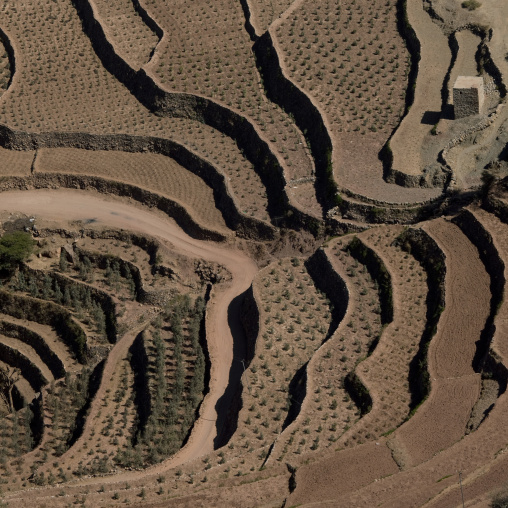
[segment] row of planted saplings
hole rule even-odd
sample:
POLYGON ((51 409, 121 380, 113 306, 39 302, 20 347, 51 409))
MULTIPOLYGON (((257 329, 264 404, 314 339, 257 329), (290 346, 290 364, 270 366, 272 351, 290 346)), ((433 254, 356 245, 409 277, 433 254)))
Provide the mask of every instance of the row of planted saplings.
MULTIPOLYGON (((83 324, 103 343, 116 341, 116 321, 113 302, 105 292, 72 279, 72 275, 88 282, 93 281, 93 273, 103 264, 105 282, 113 291, 121 284, 132 298, 136 295, 139 285, 139 271, 131 270, 129 263, 111 256, 91 261, 85 254, 81 254, 71 266, 63 255, 58 266, 61 273, 40 271, 24 266, 1 289, 0 312, 7 316, 0 321, 0 334, 23 342, 32 348, 51 373, 52 379, 47 379, 41 372, 40 368, 18 351, 6 344, 0 344, 3 361, 0 370, 4 416, 1 420, 5 426, 25 429, 18 445, 12 439, 12 445, 0 449, 0 455, 9 458, 24 454, 40 441, 40 421, 34 421, 34 415, 40 419, 43 411, 49 416, 52 422, 49 441, 43 455, 59 456, 69 447, 79 432, 77 418, 87 404, 90 371, 86 369, 80 372, 75 360, 82 364, 87 364, 87 336, 83 324), (75 358, 70 366, 74 373, 66 372, 67 366, 52 349, 44 337, 27 327, 9 320, 9 316, 52 327, 56 335, 69 349, 71 356, 75 358), (40 397, 32 401, 23 396, 17 386, 21 378, 27 379, 34 393, 43 392, 40 397), (17 421, 26 421, 26 425, 19 427, 17 421), (51 380, 51 386, 44 388, 51 380)), ((9 445, 8 441, 2 440, 3 445, 9 445)))
POLYGON ((133 398, 137 413, 137 419, 130 432, 131 437, 130 446, 117 454, 114 459, 115 465, 125 467, 139 467, 143 465, 157 463, 175 453, 181 448, 188 436, 194 422, 206 387, 207 365, 204 347, 204 323, 205 301, 200 295, 193 302, 188 295, 179 295, 170 302, 164 312, 152 323, 150 327, 138 336, 130 350, 130 360, 134 375, 134 383, 133 398))

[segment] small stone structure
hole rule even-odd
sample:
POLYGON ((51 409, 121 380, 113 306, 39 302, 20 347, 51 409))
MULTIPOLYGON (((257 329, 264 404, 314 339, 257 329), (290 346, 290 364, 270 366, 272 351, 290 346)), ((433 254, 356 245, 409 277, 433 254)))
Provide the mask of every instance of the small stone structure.
POLYGON ((478 114, 482 112, 484 101, 484 92, 483 77, 464 76, 458 76, 453 87, 453 93, 454 115, 456 119, 478 114))

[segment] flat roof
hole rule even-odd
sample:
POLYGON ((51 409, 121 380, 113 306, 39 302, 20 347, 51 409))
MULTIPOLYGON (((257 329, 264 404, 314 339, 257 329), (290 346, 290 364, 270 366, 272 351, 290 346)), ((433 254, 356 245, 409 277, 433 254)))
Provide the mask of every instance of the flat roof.
POLYGON ((454 84, 453 88, 464 88, 462 89, 480 88, 483 84, 483 77, 467 76, 458 76, 454 84))

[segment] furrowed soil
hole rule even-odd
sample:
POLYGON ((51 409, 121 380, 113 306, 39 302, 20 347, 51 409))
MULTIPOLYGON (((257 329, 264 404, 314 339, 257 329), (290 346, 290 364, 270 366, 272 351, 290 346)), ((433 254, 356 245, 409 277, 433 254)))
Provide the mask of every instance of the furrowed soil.
POLYGON ((449 446, 462 437, 472 409, 480 394, 480 375, 474 372, 473 365, 476 349, 476 343, 485 325, 490 309, 490 280, 476 248, 458 227, 442 218, 426 224, 426 231, 436 240, 446 257, 446 268, 445 307, 438 326, 438 331, 429 348, 428 359, 431 388, 431 393, 429 398, 410 421, 396 432, 393 445, 395 452, 405 466, 414 466, 449 446))
POLYGON ((508 488, 508 321, 506 317, 508 258, 508 146, 506 2, 446 0, 239 0, 190 1, 144 0, 6 0, 0 4, 0 432, 0 506, 218 506, 242 508, 296 506, 363 507, 490 507, 495 494, 508 488), (483 76, 486 96, 483 112, 454 120, 452 87, 457 75, 483 76))
POLYGON ((98 151, 61 148, 63 149, 42 149, 38 151, 34 168, 36 172, 46 173, 81 174, 101 177, 133 184, 164 195, 176 200, 188 208, 189 212, 196 217, 197 221, 214 229, 226 231, 227 229, 224 219, 214 204, 213 190, 200 178, 187 170, 170 158, 159 154, 98 151))

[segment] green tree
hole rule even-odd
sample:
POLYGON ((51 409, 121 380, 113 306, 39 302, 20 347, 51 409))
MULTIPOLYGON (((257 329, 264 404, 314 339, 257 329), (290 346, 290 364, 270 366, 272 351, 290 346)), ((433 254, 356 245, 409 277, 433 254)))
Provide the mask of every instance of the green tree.
POLYGON ((8 274, 13 272, 19 265, 19 264, 28 259, 33 250, 35 243, 30 234, 23 232, 17 231, 15 232, 5 233, 0 239, 0 271, 8 274))

